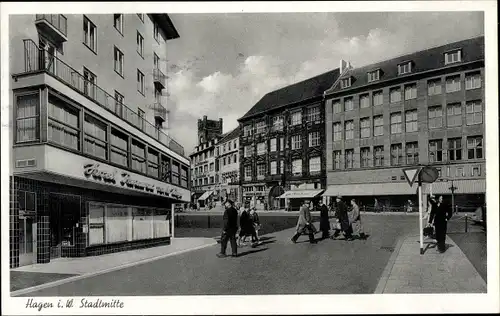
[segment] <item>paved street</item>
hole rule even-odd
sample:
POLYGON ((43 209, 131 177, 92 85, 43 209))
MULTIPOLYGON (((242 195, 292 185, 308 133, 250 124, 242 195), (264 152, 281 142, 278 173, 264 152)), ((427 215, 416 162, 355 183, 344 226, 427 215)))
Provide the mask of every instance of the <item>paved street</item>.
POLYGON ((390 216, 364 216, 365 231, 371 236, 365 241, 357 240, 353 242, 326 240, 314 245, 308 244, 306 236, 301 237, 298 244, 292 244, 289 239, 293 233, 293 228, 268 235, 262 245, 254 249, 247 247, 239 249, 241 257, 220 259, 214 255, 219 251, 219 246, 214 246, 95 276, 30 293, 23 296, 46 296, 143 295, 188 295, 213 294, 217 295, 272 294, 342 294, 373 293, 396 244, 399 237, 416 232, 416 217, 401 215, 390 216))

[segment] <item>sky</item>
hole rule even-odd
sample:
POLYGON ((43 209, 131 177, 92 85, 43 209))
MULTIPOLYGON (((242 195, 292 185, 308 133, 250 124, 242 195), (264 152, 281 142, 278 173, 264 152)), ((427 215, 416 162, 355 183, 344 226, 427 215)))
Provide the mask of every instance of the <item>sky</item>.
POLYGON ((229 132, 238 125, 237 119, 241 117, 259 100, 267 93, 285 86, 310 78, 338 67, 341 59, 350 61, 353 67, 359 67, 400 55, 472 37, 484 35, 484 17, 482 12, 382 12, 336 13, 325 12, 321 13, 274 13, 169 14, 181 37, 168 42, 168 107, 170 111, 169 132, 185 149, 187 155, 192 153, 197 141, 197 120, 205 115, 210 119, 223 118, 223 133, 229 132))

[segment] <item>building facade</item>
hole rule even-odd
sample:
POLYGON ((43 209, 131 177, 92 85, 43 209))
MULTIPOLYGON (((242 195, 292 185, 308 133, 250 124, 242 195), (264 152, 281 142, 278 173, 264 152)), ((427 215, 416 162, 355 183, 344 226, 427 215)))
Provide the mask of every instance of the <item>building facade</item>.
POLYGON ((223 135, 217 146, 216 153, 217 160, 216 164, 218 171, 218 178, 220 187, 219 194, 222 200, 228 198, 236 202, 241 202, 240 182, 239 171, 239 144, 240 128, 238 127, 223 135))
POLYGON ((196 146, 193 153, 190 155, 192 175, 192 203, 198 208, 212 208, 215 202, 219 200, 219 185, 217 165, 216 150, 220 137, 221 136, 215 136, 209 140, 196 146))
POLYGON ((203 116, 203 119, 198 119, 198 144, 206 143, 208 141, 214 138, 222 135, 223 127, 223 121, 222 117, 217 120, 211 120, 206 117, 208 116, 203 116))
POLYGON ((302 198, 316 198, 326 187, 326 161, 323 149, 326 143, 325 134, 323 92, 333 85, 339 74, 339 68, 306 80, 269 93, 254 105, 239 121, 241 130, 240 135, 240 177, 243 193, 243 200, 248 200, 258 209, 297 209, 302 198))
POLYGON ((167 135, 166 82, 166 66, 167 41, 180 37, 167 14, 140 14, 52 15, 39 14, 10 16, 10 51, 11 95, 13 129, 12 138, 10 196, 10 266, 49 262, 53 258, 95 255, 169 243, 172 229, 171 210, 173 203, 188 203, 190 199, 189 161, 182 146, 167 135))
POLYGON ((409 186, 406 181, 402 169, 420 165, 431 165, 439 171, 439 179, 433 185, 424 185, 424 192, 428 194, 445 195, 446 200, 462 208, 482 206, 485 202, 485 173, 484 76, 484 37, 479 37, 432 48, 360 68, 350 68, 345 71, 338 82, 325 92, 327 175, 328 188, 324 195, 333 196, 338 194, 358 198, 365 207, 392 210, 401 210, 410 203, 418 210, 417 185, 409 186))

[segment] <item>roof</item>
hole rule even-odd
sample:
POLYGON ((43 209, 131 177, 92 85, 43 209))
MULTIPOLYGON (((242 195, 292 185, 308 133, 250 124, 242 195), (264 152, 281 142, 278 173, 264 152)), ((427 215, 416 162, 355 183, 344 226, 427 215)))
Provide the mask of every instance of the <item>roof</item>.
POLYGON ((370 84, 374 84, 404 76, 398 75, 398 65, 407 62, 412 62, 412 71, 408 76, 423 72, 446 67, 444 60, 444 53, 457 49, 462 49, 461 62, 452 65, 458 65, 484 59, 484 36, 481 36, 427 49, 365 66, 352 69, 344 74, 342 78, 352 77, 351 87, 347 89, 341 89, 339 83, 333 88, 331 87, 324 93, 329 94, 342 91, 347 91, 370 84), (368 82, 368 73, 377 69, 381 70, 380 80, 373 82, 368 82))
POLYGON ((180 37, 177 30, 176 29, 168 14, 151 14, 152 17, 158 22, 158 26, 162 29, 165 34, 167 40, 175 39, 180 37))
POLYGON ((242 117, 237 121, 243 121, 250 118, 284 106, 296 103, 318 97, 322 97, 324 91, 333 85, 340 73, 338 68, 305 80, 282 88, 268 93, 263 97, 242 117))
POLYGON ((223 143, 223 142, 238 138, 240 133, 240 127, 238 126, 231 131, 222 135, 222 137, 219 141, 219 143, 223 143))

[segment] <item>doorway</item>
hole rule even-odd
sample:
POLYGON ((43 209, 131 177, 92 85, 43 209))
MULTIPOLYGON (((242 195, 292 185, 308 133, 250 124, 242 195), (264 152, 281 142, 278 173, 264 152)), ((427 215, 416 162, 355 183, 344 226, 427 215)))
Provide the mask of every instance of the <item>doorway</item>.
POLYGON ((50 259, 63 257, 63 247, 66 253, 72 249, 76 249, 76 230, 79 222, 81 201, 80 196, 74 195, 55 193, 49 193, 49 217, 50 239, 50 259))
POLYGON ((53 44, 46 39, 42 37, 40 37, 39 42, 40 52, 42 53, 41 60, 41 67, 43 64, 43 70, 45 70, 53 74, 56 74, 56 60, 57 50, 54 44, 53 44))
POLYGON ((19 266, 30 265, 36 263, 36 241, 37 237, 36 218, 36 192, 18 191, 19 219, 18 243, 19 251, 19 266))

